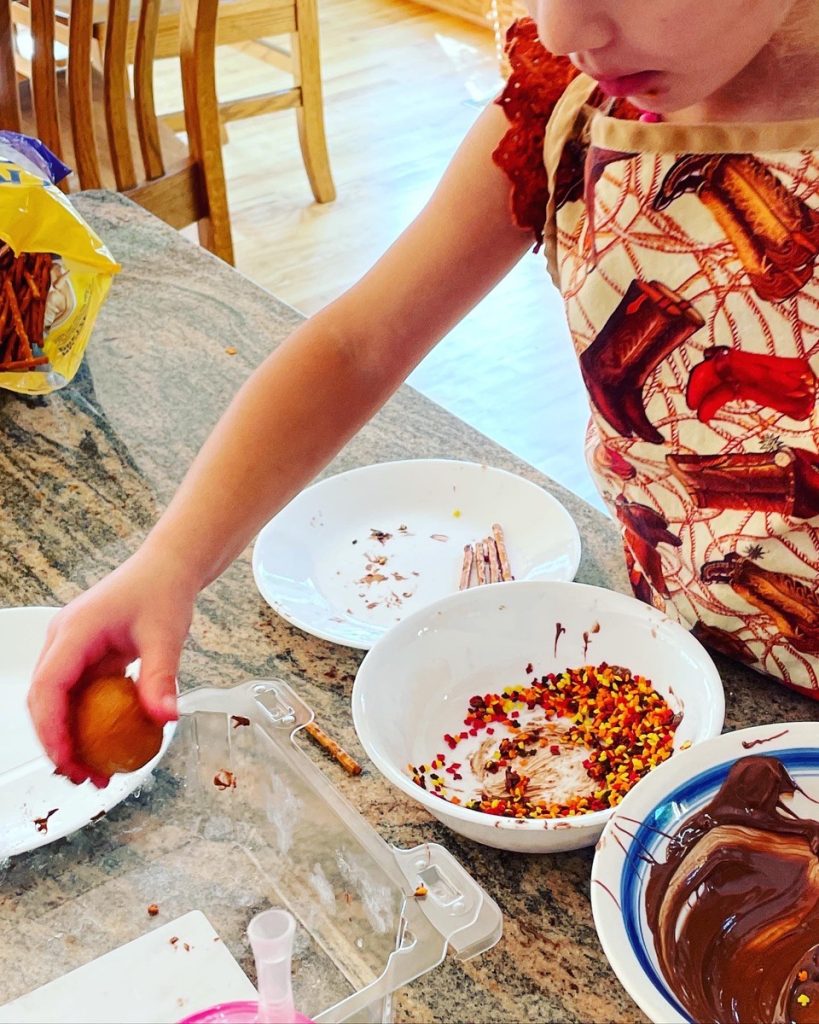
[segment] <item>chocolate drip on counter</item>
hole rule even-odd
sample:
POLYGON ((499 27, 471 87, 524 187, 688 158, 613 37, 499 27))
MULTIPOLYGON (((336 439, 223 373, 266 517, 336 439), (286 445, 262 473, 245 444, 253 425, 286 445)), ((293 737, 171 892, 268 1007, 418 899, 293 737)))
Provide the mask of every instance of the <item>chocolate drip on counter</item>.
POLYGON ((651 866, 646 894, 646 914, 654 937, 660 966, 670 987, 695 1021, 721 1024, 768 1022, 772 1024, 819 1024, 819 822, 787 815, 781 798, 798 790, 781 762, 772 757, 750 756, 738 760, 709 806, 682 824, 668 845, 665 862, 651 866))

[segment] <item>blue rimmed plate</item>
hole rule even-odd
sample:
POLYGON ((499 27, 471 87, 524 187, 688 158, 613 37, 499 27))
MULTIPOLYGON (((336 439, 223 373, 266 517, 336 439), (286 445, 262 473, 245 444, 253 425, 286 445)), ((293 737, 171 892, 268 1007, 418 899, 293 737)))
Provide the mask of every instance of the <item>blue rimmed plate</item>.
POLYGON ((712 800, 736 760, 753 754, 772 755, 779 759, 806 796, 797 792, 787 804, 799 817, 819 819, 819 775, 819 722, 770 724, 725 734, 679 754, 654 770, 632 790, 609 821, 598 844, 591 875, 591 900, 595 923, 604 952, 622 985, 654 1024, 691 1024, 692 1020, 662 974, 645 911, 646 888, 652 859, 664 860, 669 835, 712 800))

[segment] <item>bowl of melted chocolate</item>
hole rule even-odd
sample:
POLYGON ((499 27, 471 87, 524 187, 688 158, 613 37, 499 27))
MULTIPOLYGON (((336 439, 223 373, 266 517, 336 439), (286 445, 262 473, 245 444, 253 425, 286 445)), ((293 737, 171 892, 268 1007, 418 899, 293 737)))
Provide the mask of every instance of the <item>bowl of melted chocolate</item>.
POLYGON ((641 781, 615 811, 598 844, 592 872, 592 903, 596 927, 605 953, 624 987, 654 1023, 711 1022, 718 1024, 819 1024, 819 724, 812 722, 764 726, 726 734, 675 756, 641 781))

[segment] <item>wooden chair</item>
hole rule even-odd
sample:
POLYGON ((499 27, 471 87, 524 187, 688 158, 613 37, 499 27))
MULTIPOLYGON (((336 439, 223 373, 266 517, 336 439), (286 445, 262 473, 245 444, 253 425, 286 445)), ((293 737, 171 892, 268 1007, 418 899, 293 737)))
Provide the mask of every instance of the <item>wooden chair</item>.
MULTIPOLYGON (((293 78, 292 87, 219 103, 220 121, 224 123, 295 107, 299 140, 306 172, 315 200, 320 203, 332 202, 336 197, 327 150, 324 122, 317 8, 317 0, 221 0, 217 11, 216 46, 248 43, 272 37, 289 36, 290 48, 260 46, 253 48, 266 62, 289 72, 293 78)), ((181 0, 160 0, 160 12, 157 26, 156 59, 177 56, 181 0)), ((126 52, 129 63, 134 62, 139 31, 139 0, 131 0, 126 52)), ((95 0, 92 31, 99 47, 104 51, 108 0, 95 0)), ((58 15, 69 21, 71 6, 77 0, 56 0, 58 15)), ((184 130, 181 113, 166 116, 163 120, 176 131, 184 130)))
POLYGON ((54 37, 60 30, 52 0, 31 0, 26 8, 12 0, 0 0, 0 127, 35 135, 75 170, 72 180, 82 189, 109 187, 124 193, 177 229, 196 222, 201 243, 228 263, 234 260, 221 150, 219 118, 215 84, 215 60, 217 0, 181 0, 178 24, 187 147, 156 117, 153 93, 153 72, 159 16, 159 0, 140 0, 134 59, 134 91, 131 99, 127 61, 129 0, 108 0, 103 68, 97 70, 92 59, 94 0, 73 0, 71 18, 67 29, 68 55, 66 72, 56 73, 54 37), (28 20, 33 43, 29 78, 20 82, 15 57, 14 25, 28 20), (143 166, 138 170, 137 153, 143 166))

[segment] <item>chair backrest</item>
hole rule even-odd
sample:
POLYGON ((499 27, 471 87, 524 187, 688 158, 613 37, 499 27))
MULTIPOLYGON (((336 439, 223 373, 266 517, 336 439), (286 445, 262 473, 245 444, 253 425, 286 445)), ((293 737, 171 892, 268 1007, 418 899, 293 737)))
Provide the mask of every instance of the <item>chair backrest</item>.
POLYGON ((161 0, 139 0, 139 17, 131 97, 126 50, 131 13, 130 0, 108 0, 103 65, 97 72, 92 59, 95 0, 71 0, 69 18, 58 21, 53 0, 28 0, 27 7, 14 0, 0 0, 0 127, 19 131, 27 128, 21 116, 18 64, 15 60, 15 23, 28 22, 32 43, 30 78, 34 123, 38 137, 59 157, 69 149, 81 189, 103 187, 96 126, 103 120, 94 106, 102 104, 110 166, 116 187, 177 228, 197 221, 202 244, 231 263, 233 255, 223 169, 215 74, 216 25, 218 0, 180 0, 179 45, 188 149, 187 157, 165 166, 153 93, 153 69, 161 0), (68 104, 59 102, 54 32, 62 32, 68 51, 65 91, 68 104), (144 174, 137 174, 136 147, 129 124, 133 115, 144 174))

